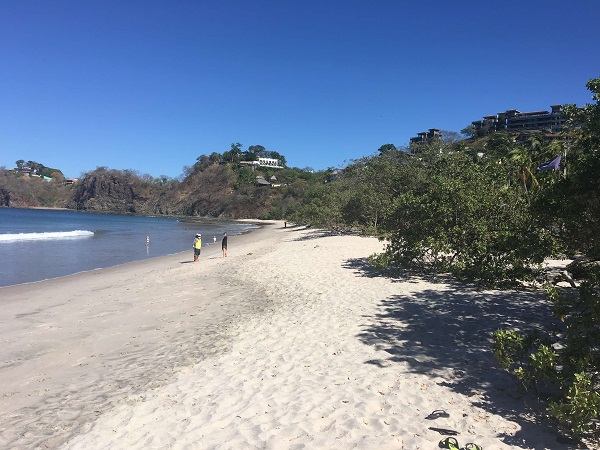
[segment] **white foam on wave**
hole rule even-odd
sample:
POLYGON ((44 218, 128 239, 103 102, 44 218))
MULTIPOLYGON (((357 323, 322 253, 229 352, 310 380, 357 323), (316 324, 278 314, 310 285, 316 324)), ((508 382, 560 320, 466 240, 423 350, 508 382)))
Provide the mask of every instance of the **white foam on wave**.
POLYGON ((49 240, 72 239, 88 238, 93 236, 95 232, 84 230, 73 230, 75 231, 59 232, 24 233, 16 233, 0 234, 0 242, 32 241, 41 240, 49 240))

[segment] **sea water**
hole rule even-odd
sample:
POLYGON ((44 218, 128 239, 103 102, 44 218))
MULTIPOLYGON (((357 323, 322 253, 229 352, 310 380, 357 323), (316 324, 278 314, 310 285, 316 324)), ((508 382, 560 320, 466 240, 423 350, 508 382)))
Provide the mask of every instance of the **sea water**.
POLYGON ((0 208, 0 287, 55 278, 93 269, 109 267, 129 262, 167 255, 189 250, 191 256, 193 239, 196 233, 202 233, 203 246, 213 245, 215 238, 218 246, 224 231, 230 236, 243 233, 258 226, 253 224, 227 221, 170 218, 87 213, 61 210, 51 210, 0 208))

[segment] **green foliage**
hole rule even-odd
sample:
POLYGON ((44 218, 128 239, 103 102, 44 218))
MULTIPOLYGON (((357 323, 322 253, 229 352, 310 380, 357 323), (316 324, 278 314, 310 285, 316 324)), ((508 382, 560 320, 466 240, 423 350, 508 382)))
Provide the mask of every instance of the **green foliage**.
MULTIPOLYGON (((500 363, 502 369, 507 370, 511 369, 515 364, 522 363, 527 352, 527 350, 531 343, 526 344, 526 338, 514 330, 499 330, 494 333, 494 340, 493 351, 500 363)), ((530 340, 533 336, 529 336, 530 340)))
POLYGON ((237 177, 235 185, 235 189, 239 189, 241 186, 248 185, 253 186, 256 182, 255 175, 251 168, 243 167, 237 170, 237 177))
POLYGON ((391 151, 396 151, 397 149, 395 145, 391 144, 383 144, 378 150, 380 154, 384 154, 391 151))
MULTIPOLYGON (((565 107, 570 126, 564 135, 570 139, 568 154, 567 178, 547 173, 541 192, 533 198, 531 211, 546 228, 551 230, 560 247, 572 255, 586 255, 568 266, 569 273, 580 283, 571 289, 547 286, 548 298, 553 304, 553 313, 560 326, 545 333, 544 342, 532 334, 522 335, 514 331, 500 330, 495 335, 494 352, 502 367, 511 371, 526 385, 558 386, 558 395, 550 401, 548 411, 565 431, 577 437, 597 430, 600 416, 600 262, 600 183, 598 175, 600 171, 600 77, 587 83, 596 103, 579 109, 570 104, 565 107)), ((558 148, 555 144, 546 148, 545 157, 556 156, 558 148)))
POLYGON ((335 181, 334 185, 338 190, 342 190, 346 193, 347 202, 342 206, 343 218, 347 227, 355 229, 367 234, 377 235, 381 232, 385 232, 385 224, 391 212, 392 198, 397 194, 402 175, 398 169, 402 166, 402 159, 407 155, 395 149, 389 148, 379 156, 364 158, 347 167, 340 179, 335 181))
POLYGON ((345 228, 341 206, 344 204, 344 192, 333 187, 329 184, 319 184, 309 188, 302 199, 296 204, 291 206, 286 215, 289 220, 296 222, 333 230, 345 228))
MULTIPOLYGON (((562 242, 567 252, 571 255, 582 253, 593 259, 600 259, 600 104, 592 104, 579 109, 569 104, 565 109, 571 126, 566 133, 571 139, 567 156, 567 177, 556 181, 546 190, 535 206, 540 216, 553 227, 557 236, 562 242)), ((600 94, 600 78, 589 81, 588 85, 597 100, 600 94)))
POLYGON ((600 284, 586 281, 582 283, 576 295, 569 293, 561 293, 556 287, 548 286, 548 297, 554 304, 553 314, 563 324, 557 331, 542 338, 536 333, 520 334, 513 330, 499 330, 494 335, 494 353, 503 369, 511 371, 527 386, 557 386, 560 392, 556 400, 550 402, 549 411, 567 431, 577 436, 589 430, 600 415, 600 284))
POLYGON ((522 334, 514 330, 499 330, 494 333, 493 352, 499 362, 502 369, 513 372, 526 387, 532 385, 538 388, 538 381, 553 381, 555 372, 557 355, 549 340, 540 337, 539 333, 533 332, 522 334))
POLYGON ((600 413, 600 394, 594 384, 597 384, 589 373, 574 373, 573 381, 566 394, 563 400, 559 402, 551 402, 548 410, 551 415, 555 417, 563 428, 572 432, 575 436, 579 436, 589 430, 591 424, 598 420, 600 413))
POLYGON ((475 163, 467 154, 457 152, 445 154, 422 154, 423 158, 410 160, 402 167, 402 171, 420 181, 416 185, 408 186, 392 200, 394 210, 385 226, 391 230, 390 243, 386 252, 389 260, 400 267, 421 272, 449 272, 458 277, 488 284, 510 283, 533 278, 538 270, 538 266, 551 251, 551 241, 545 231, 539 228, 528 212, 527 204, 516 189, 506 184, 504 176, 496 164, 475 163))

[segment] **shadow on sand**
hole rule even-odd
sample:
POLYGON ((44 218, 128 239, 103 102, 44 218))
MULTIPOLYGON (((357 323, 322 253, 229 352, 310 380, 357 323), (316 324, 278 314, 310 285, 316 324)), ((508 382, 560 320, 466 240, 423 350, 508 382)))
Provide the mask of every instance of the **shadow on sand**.
MULTIPOLYGON (((515 378, 500 369, 492 352, 492 332, 506 328, 523 330, 542 329, 552 326, 551 306, 542 291, 500 291, 494 290, 480 291, 465 284, 454 283, 450 280, 443 280, 436 287, 381 299, 382 313, 368 317, 363 332, 357 337, 364 343, 385 351, 390 356, 381 360, 372 360, 365 363, 381 367, 403 362, 415 373, 434 376, 447 375, 447 368, 453 369, 454 377, 439 383, 457 392, 471 397, 474 405, 517 423, 521 428, 515 436, 507 435, 498 436, 503 442, 516 448, 543 448, 538 441, 541 431, 547 432, 547 440, 557 435, 550 423, 536 420, 531 412, 543 410, 534 393, 523 390, 515 378)), ((366 258, 347 261, 344 266, 362 276, 391 278, 395 282, 416 283, 422 279, 384 275, 372 269, 366 258)), ((562 437, 550 443, 552 449, 565 449, 582 448, 562 437)))

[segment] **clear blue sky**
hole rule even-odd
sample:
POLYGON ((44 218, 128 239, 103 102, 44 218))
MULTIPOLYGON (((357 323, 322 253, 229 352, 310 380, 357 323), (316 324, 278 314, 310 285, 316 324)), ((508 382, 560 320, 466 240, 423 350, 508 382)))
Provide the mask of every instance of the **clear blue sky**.
POLYGON ((457 132, 482 116, 510 109, 547 110, 552 104, 592 102, 584 83, 600 75, 600 0, 509 0, 504 2, 417 0, 0 0, 0 166, 13 167, 17 159, 33 160, 74 177, 100 166, 177 177, 185 165, 192 165, 199 155, 228 151, 232 143, 263 146, 286 156, 289 166, 320 170, 375 153, 382 144, 407 145, 411 137, 432 127, 457 132))

